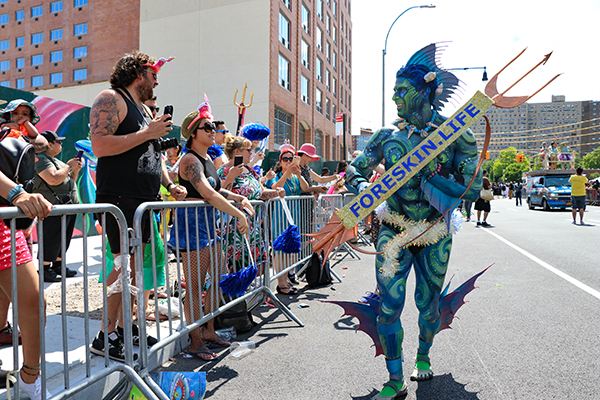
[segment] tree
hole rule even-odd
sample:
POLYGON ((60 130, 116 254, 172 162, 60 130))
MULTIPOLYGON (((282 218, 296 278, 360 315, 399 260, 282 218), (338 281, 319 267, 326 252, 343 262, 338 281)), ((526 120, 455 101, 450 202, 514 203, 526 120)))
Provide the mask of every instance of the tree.
POLYGON ((516 162, 509 165, 504 169, 503 178, 505 182, 522 182, 522 176, 523 172, 529 171, 529 164, 525 162, 516 162))
POLYGON ((499 156, 494 162, 493 169, 494 177, 499 178, 504 175, 504 171, 507 166, 511 164, 516 163, 516 156, 517 152, 516 148, 512 147, 512 146, 500 151, 499 156))
POLYGON ((481 169, 484 170, 484 169, 488 171, 488 176, 487 174, 488 179, 492 182, 496 182, 496 177, 493 170, 494 160, 488 160, 483 162, 481 169))
POLYGON ((600 146, 593 151, 592 152, 587 154, 583 157, 583 161, 582 164, 585 169, 600 169, 600 146))

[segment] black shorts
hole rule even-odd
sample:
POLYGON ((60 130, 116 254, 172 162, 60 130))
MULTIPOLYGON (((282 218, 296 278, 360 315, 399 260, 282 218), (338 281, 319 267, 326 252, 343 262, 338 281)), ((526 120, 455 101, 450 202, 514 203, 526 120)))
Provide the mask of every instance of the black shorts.
POLYGON ((572 208, 574 210, 585 210, 586 208, 586 197, 585 195, 583 196, 571 196, 572 208))
POLYGON ((491 208, 490 202, 482 199, 483 198, 478 198, 475 204, 474 209, 478 211, 490 212, 491 208))
MULTIPOLYGON (((96 203, 107 203, 112 204, 119 208, 124 214, 128 228, 133 228, 133 220, 135 212, 139 205, 146 202, 153 201, 146 199, 132 198, 117 196, 97 195, 96 199, 96 203)), ((106 227, 102 227, 106 234, 113 254, 121 254, 121 231, 117 220, 111 213, 107 213, 106 218, 106 227)), ((142 219, 142 243, 150 243, 150 237, 151 229, 149 216, 151 212, 144 212, 142 219)), ((132 252, 131 246, 128 252, 132 252)))

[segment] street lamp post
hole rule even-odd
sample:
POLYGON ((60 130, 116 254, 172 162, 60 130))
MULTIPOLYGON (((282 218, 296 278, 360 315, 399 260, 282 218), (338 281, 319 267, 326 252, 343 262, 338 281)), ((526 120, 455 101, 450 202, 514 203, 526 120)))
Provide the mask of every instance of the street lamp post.
POLYGON ((404 11, 394 20, 389 29, 386 36, 383 52, 382 67, 382 126, 386 125, 385 124, 385 59, 387 46, 387 42, 390 32, 392 28, 396 22, 403 14, 412 9, 417 8, 435 8, 435 5, 432 4, 430 5, 413 6, 408 8, 404 11))

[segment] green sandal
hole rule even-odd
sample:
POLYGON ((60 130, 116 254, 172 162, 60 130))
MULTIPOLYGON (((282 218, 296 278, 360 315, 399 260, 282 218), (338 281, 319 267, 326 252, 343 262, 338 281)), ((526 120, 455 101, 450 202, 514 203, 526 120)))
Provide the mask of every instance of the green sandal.
POLYGON ((395 400, 400 399, 406 396, 408 391, 406 383, 404 381, 400 382, 391 380, 384 384, 383 390, 372 400, 395 400), (392 390, 388 390, 389 387, 392 390), (400 383, 400 387, 398 386, 400 383))
POLYGON ((431 369, 431 365, 430 358, 426 355, 421 355, 417 354, 415 365, 415 368, 410 378, 413 381, 422 381, 429 380, 433 378, 433 372, 431 369))

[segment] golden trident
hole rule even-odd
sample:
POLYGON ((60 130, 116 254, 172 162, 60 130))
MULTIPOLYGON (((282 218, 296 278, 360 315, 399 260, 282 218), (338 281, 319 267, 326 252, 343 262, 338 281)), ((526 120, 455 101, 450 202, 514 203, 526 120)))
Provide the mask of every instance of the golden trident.
POLYGON ((250 97, 250 103, 247 105, 244 103, 246 94, 247 87, 247 83, 244 83, 243 90, 241 98, 241 102, 238 104, 236 101, 238 90, 236 87, 234 98, 234 105, 238 107, 238 123, 236 131, 238 135, 241 135, 241 129, 244 122, 245 110, 252 105, 253 99, 253 92, 251 92, 250 97))

